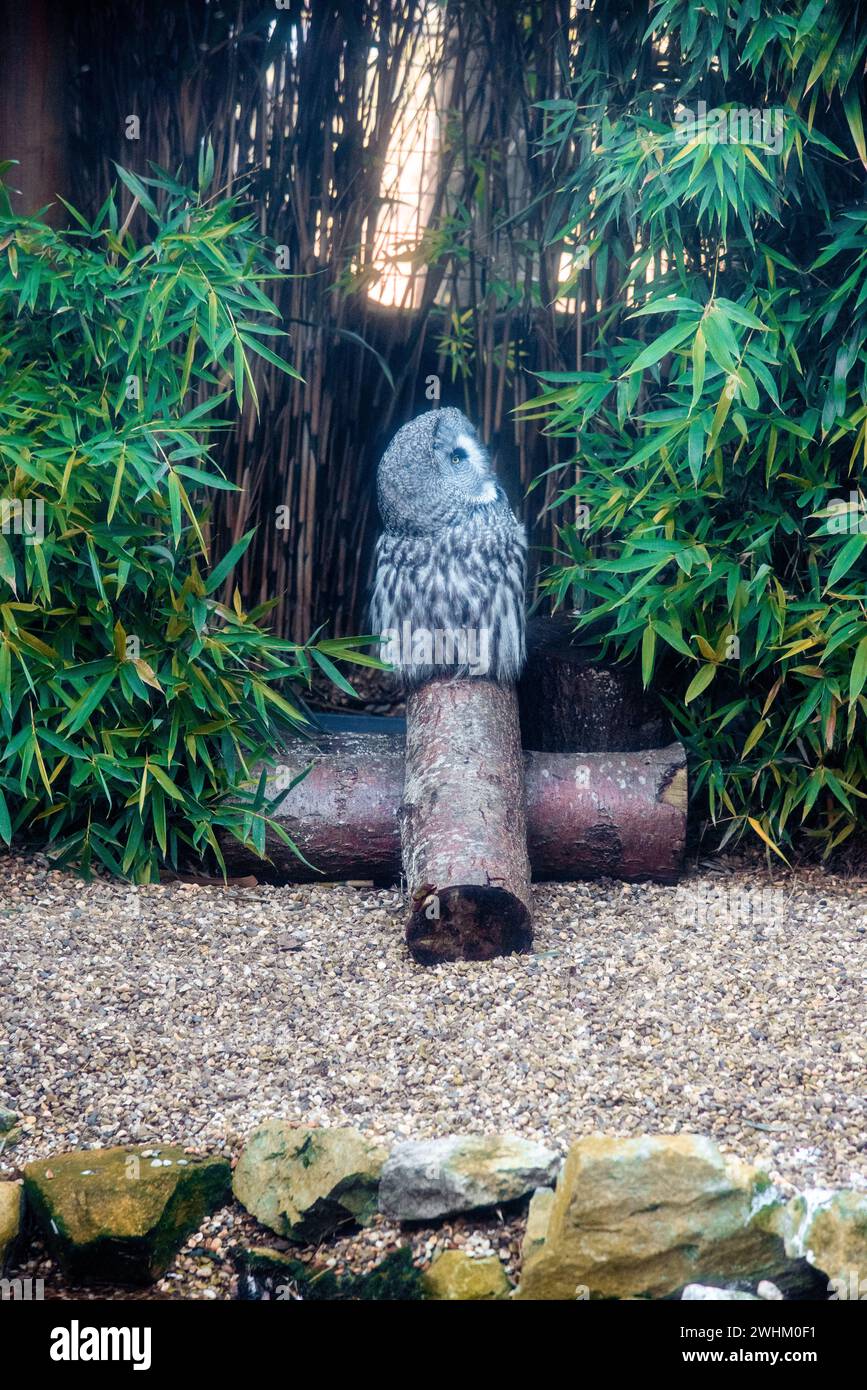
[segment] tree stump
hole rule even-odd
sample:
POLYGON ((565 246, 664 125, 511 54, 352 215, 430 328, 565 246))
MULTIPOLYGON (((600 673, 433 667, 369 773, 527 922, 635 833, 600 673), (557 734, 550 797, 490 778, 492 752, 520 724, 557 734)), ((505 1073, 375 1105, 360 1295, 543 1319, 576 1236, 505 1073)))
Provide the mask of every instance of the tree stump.
POLYGON ((527 661, 517 687, 523 747, 550 752, 607 751, 635 751, 662 746, 671 740, 671 729, 659 702, 644 692, 638 674, 624 667, 599 663, 575 638, 572 619, 566 615, 532 619, 527 626, 527 661))

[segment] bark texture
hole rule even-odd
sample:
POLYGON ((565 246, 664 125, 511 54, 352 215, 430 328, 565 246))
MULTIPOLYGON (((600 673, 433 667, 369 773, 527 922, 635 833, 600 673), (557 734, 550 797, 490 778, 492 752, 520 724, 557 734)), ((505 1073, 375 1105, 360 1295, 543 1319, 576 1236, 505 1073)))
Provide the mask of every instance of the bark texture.
MULTIPOLYGON (((687 771, 683 746, 676 743, 666 748, 629 753, 560 754, 530 751, 523 752, 529 859, 536 880, 609 877, 633 881, 676 882, 681 869, 686 828, 687 771)), ((313 749, 300 741, 283 751, 277 774, 269 784, 269 795, 316 758, 311 773, 288 794, 276 815, 317 872, 310 870, 271 833, 266 840, 270 866, 229 838, 220 842, 230 870, 280 882, 361 879, 394 884, 401 875, 400 811, 404 781, 404 738, 387 733, 331 734, 318 739, 313 749)))
POLYGON ((515 688, 480 679, 430 681, 407 695, 404 797, 400 815, 402 862, 413 909, 406 926, 407 946, 421 964, 447 960, 482 960, 529 948, 532 938, 523 766, 515 688))
POLYGON ((676 742, 666 748, 620 753, 527 753, 525 767, 529 854, 537 877, 559 879, 609 877, 631 881, 650 880, 666 883, 676 883, 682 867, 687 821, 687 771, 685 749, 676 742))
POLYGON ((644 692, 637 674, 622 667, 599 665, 574 639, 572 618, 562 616, 532 619, 527 628, 528 660, 518 685, 522 741, 525 748, 556 752, 601 751, 636 751, 667 744, 672 734, 659 703, 644 692))

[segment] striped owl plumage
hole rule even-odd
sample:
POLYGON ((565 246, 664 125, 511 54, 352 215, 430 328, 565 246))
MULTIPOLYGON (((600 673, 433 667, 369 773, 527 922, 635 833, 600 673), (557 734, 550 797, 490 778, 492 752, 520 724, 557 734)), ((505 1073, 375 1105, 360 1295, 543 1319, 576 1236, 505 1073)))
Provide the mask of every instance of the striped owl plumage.
POLYGON ((458 409, 441 407, 416 417, 395 434, 379 465, 377 476, 378 502, 384 528, 377 545, 377 568, 371 604, 371 630, 384 638, 382 652, 409 686, 440 676, 483 676, 501 682, 515 681, 525 660, 525 620, 526 534, 491 470, 490 459, 473 426, 458 409))

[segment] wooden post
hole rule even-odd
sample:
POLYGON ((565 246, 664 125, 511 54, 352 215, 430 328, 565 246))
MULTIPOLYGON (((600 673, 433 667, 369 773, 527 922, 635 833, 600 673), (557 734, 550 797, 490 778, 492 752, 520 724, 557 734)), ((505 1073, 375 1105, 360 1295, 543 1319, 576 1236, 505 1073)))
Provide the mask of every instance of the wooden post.
POLYGON ((532 939, 523 773, 515 688, 480 679, 436 679, 408 693, 405 781, 400 821, 403 868, 413 907, 406 928, 407 945, 417 961, 427 964, 445 960, 482 960, 528 948, 532 939))

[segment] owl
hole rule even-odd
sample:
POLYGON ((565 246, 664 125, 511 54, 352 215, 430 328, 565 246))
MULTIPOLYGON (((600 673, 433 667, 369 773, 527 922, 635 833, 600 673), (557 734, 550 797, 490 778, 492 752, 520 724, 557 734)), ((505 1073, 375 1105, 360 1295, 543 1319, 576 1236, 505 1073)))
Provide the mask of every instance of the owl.
POLYGON ((375 579, 371 603, 371 630, 382 638, 382 658, 394 666, 407 687, 438 677, 479 677, 501 682, 516 681, 525 659, 525 620, 526 534, 492 472, 489 457, 470 421, 456 408, 440 408, 420 415, 397 431, 379 465, 377 475, 378 504, 384 528, 377 545, 375 579))

